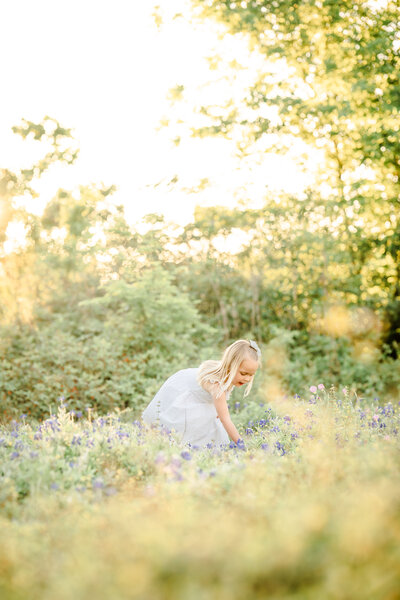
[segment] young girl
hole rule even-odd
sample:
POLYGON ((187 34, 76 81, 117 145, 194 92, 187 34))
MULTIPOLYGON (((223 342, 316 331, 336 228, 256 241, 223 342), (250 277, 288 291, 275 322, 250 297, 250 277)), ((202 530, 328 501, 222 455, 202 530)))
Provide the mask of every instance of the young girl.
POLYGON ((198 367, 180 370, 167 379, 145 410, 142 415, 144 422, 150 425, 154 424, 176 430, 181 436, 181 442, 201 446, 211 443, 219 444, 228 443, 230 437, 236 444, 241 437, 230 417, 227 401, 234 386, 239 387, 246 384, 245 397, 250 391, 254 376, 261 361, 261 352, 255 341, 237 340, 225 349, 221 361, 207 360, 198 367))

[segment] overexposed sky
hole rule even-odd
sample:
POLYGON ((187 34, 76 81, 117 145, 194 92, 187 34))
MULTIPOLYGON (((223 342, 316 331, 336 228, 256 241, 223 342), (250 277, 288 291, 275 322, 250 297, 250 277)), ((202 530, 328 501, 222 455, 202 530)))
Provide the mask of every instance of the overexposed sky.
POLYGON ((182 224, 191 219, 194 205, 233 204, 236 189, 259 204, 265 194, 266 182, 271 189, 284 188, 295 193, 309 181, 298 171, 290 159, 262 156, 258 163, 238 160, 234 154, 234 145, 228 140, 211 138, 193 139, 181 129, 158 129, 161 118, 191 120, 190 102, 200 99, 218 104, 232 95, 241 95, 244 85, 250 82, 263 58, 249 53, 245 41, 227 35, 222 42, 218 37, 222 27, 210 23, 194 25, 183 19, 172 19, 173 13, 187 10, 188 0, 112 0, 3 0, 0 9, 2 28, 0 51, 2 58, 2 93, 0 99, 0 166, 13 169, 29 166, 33 157, 38 155, 37 143, 21 141, 10 129, 24 118, 38 122, 46 115, 56 118, 63 126, 72 128, 80 148, 79 160, 73 167, 53 167, 37 186, 41 197, 30 206, 37 213, 60 187, 71 189, 81 184, 102 183, 119 187, 115 198, 125 206, 128 220, 135 221, 150 212, 162 212, 170 219, 182 224), (217 51, 240 60, 247 67, 239 72, 234 83, 225 81, 220 71, 210 71, 206 58, 217 51), (182 186, 190 187, 206 177, 211 185, 197 194, 187 193, 168 183, 176 174, 182 186), (185 85, 186 102, 172 106, 167 99, 168 90, 178 84, 185 85), (160 5, 160 14, 165 16, 165 24, 157 29, 152 16, 155 4, 160 5), (182 143, 176 147, 170 140, 182 134, 182 143))

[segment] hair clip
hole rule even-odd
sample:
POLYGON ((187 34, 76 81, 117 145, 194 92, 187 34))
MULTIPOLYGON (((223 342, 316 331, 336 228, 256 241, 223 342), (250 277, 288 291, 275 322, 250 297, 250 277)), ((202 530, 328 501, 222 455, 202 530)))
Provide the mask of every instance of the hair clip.
POLYGON ((255 341, 253 340, 249 340, 249 344, 251 348, 255 350, 257 353, 258 358, 261 358, 261 351, 259 347, 255 341))

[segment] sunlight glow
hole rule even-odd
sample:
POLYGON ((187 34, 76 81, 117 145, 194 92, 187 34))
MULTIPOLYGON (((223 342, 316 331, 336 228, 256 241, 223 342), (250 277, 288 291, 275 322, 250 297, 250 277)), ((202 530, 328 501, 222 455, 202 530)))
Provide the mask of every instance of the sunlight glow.
POLYGON ((4 243, 4 252, 7 253, 15 252, 24 247, 25 243, 27 230, 25 224, 20 221, 13 221, 8 224, 6 231, 6 240, 4 243))
MULTIPOLYGON (((74 166, 53 165, 41 179, 33 182, 39 197, 35 199, 19 199, 38 215, 59 188, 72 189, 92 183, 117 186, 114 202, 125 206, 128 222, 135 222, 148 212, 158 212, 181 225, 190 221, 196 204, 204 206, 244 203, 248 206, 261 206, 266 193, 282 190, 297 194, 314 179, 312 163, 303 170, 295 163, 305 149, 302 143, 293 143, 291 152, 285 157, 272 154, 260 146, 259 154, 246 158, 236 154, 235 143, 240 145, 241 139, 191 138, 189 123, 198 128, 208 120, 201 113, 193 114, 193 104, 214 103, 216 114, 232 97, 236 102, 265 63, 265 58, 249 50, 244 36, 223 35, 224 26, 210 23, 189 23, 190 3, 186 0, 173 0, 131 4, 118 0, 111 5, 106 1, 82 3, 75 0, 56 8, 51 0, 8 2, 3 9, 5 20, 11 25, 3 31, 0 48, 8 57, 3 78, 13 83, 2 99, 3 110, 0 116, 0 161, 5 167, 16 170, 27 166, 42 154, 42 147, 35 141, 21 141, 10 129, 23 118, 39 122, 46 114, 56 118, 64 127, 71 127, 80 147, 79 159, 74 166), (168 92, 179 84, 183 86, 183 102, 171 103, 168 92), (235 60, 238 64, 236 71, 218 70, 218 61, 228 64, 235 60), (38 38, 34 24, 40 22, 44 23, 38 38), (198 183, 206 180, 208 184, 189 194, 198 183), (162 120, 172 122, 169 128, 159 127, 162 120), (35 89, 35 94, 27 94, 26 89, 35 89)), ((283 77, 285 65, 269 65, 270 78, 283 77)), ((266 107, 265 118, 274 119, 274 110, 266 107)), ((320 159, 316 153, 312 161, 316 166, 320 159)))

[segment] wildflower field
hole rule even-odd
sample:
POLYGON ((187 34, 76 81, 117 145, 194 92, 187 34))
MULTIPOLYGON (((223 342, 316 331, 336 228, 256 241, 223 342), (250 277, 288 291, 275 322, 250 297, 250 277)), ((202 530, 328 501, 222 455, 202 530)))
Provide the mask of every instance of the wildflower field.
POLYGON ((400 597, 400 500, 399 405, 354 397, 347 391, 326 391, 320 384, 302 398, 297 396, 270 403, 231 404, 233 419, 238 425, 244 442, 218 447, 199 448, 179 445, 173 432, 152 430, 127 411, 101 416, 90 413, 82 416, 60 402, 58 414, 38 423, 23 417, 1 426, 0 443, 1 469, 0 506, 0 596, 2 600, 171 599, 177 600, 266 598, 393 600, 400 597))

